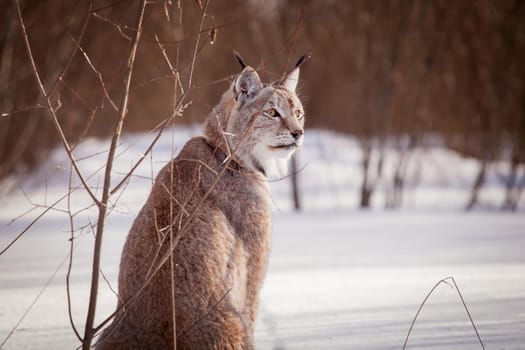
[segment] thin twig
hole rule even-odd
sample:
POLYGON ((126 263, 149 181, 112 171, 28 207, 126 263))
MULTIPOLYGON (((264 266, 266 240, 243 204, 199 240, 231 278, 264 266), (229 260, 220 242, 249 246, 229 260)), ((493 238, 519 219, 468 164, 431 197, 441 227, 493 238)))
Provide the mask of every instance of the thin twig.
MULTIPOLYGON (((83 49, 79 43, 77 43, 77 45, 83 56, 90 67, 97 77, 102 88, 105 96, 115 111, 118 111, 118 108, 110 96, 104 81, 101 73, 95 67, 91 60, 87 54, 83 49)), ((76 40, 73 38, 72 36, 72 40, 76 40)))
POLYGON ((14 245, 15 242, 19 239, 38 221, 46 214, 67 197, 67 194, 60 198, 52 204, 46 208, 19 233, 12 241, 8 243, 6 247, 0 251, 0 256, 4 254, 10 247, 14 245))
POLYGON ((287 68, 289 66, 294 49, 297 39, 298 34, 301 28, 309 6, 309 1, 305 0, 301 12, 298 23, 297 24, 294 30, 290 36, 291 40, 291 45, 286 63, 286 65, 283 71, 286 72, 283 74, 286 74, 287 68))
POLYGON ((61 84, 68 89, 77 100, 80 101, 81 105, 83 105, 89 112, 91 109, 91 107, 80 94, 80 93, 67 83, 66 82, 65 80, 61 79, 60 80, 61 84))
POLYGON ((458 294, 461 300, 465 310, 474 329, 479 342, 483 350, 485 350, 485 348, 479 333, 475 324, 472 317, 468 307, 467 307, 466 303, 458 286, 454 278, 452 276, 451 279, 458 294))
POLYGON ((303 166, 295 171, 290 172, 290 173, 271 180, 266 180, 270 183, 273 183, 285 180, 286 179, 291 178, 303 172, 303 171, 308 165, 308 163, 305 163, 303 166))
POLYGON ((204 21, 206 14, 206 13, 210 0, 207 0, 204 6, 203 13, 201 17, 200 25, 199 28, 199 32, 197 36, 193 54, 192 58, 192 62, 190 67, 190 71, 187 85, 187 89, 188 91, 191 87, 191 86, 196 59, 198 47, 198 44, 200 40, 201 34, 202 36, 201 32, 203 28, 204 21))
MULTIPOLYGON (((303 7, 300 14, 298 22, 295 27, 294 31, 286 38, 282 46, 271 56, 268 59, 264 60, 261 66, 265 66, 267 62, 268 62, 278 55, 285 49, 290 41, 296 41, 298 33, 301 27, 307 12, 309 5, 308 0, 304 0, 303 7)), ((291 55, 293 51, 293 44, 292 46, 292 50, 290 50, 289 56, 288 56, 285 69, 283 71, 285 75, 291 59, 291 55)))
MULTIPOLYGON (((100 274, 106 283, 112 293, 119 299, 119 295, 118 294, 112 286, 109 280, 106 276, 101 267, 100 269, 100 274)), ((89 224, 86 225, 86 227, 89 227, 93 237, 95 240, 96 236, 94 230, 95 225, 92 224, 91 220, 89 220, 89 224)))
MULTIPOLYGON (((199 165, 198 170, 197 180, 191 192, 187 197, 184 203, 180 205, 181 209, 176 216, 171 216, 170 219, 169 228, 171 228, 176 220, 179 222, 178 227, 179 231, 181 228, 181 223, 183 219, 184 214, 188 212, 188 216, 192 215, 186 209, 186 208, 198 189, 201 176, 201 168, 199 165)), ((165 242, 167 236, 164 236, 160 244, 158 249, 157 249, 149 267, 146 274, 146 280, 150 277, 158 257, 160 256, 162 246, 165 242)), ((175 245, 172 245, 173 249, 175 249, 175 245)), ((173 166, 173 163, 170 165, 173 166)))
POLYGON ((57 131, 65 149, 71 161, 76 173, 83 185, 86 191, 95 203, 99 203, 99 201, 91 190, 80 170, 72 152, 66 137, 58 120, 55 109, 52 105, 50 97, 46 92, 36 66, 23 18, 19 2, 19 0, 15 0, 18 18, 25 46, 26 52, 31 64, 32 72, 37 83, 40 93, 45 100, 54 125, 57 131))
POLYGON ((208 309, 207 312, 202 315, 190 325, 186 328, 182 330, 182 331, 177 338, 178 339, 182 339, 190 334, 196 326, 214 310, 228 295, 231 291, 231 289, 228 289, 221 298, 208 309))
POLYGON ((81 30, 78 39, 75 40, 76 45, 71 51, 65 65, 55 81, 54 82, 48 92, 49 96, 53 92, 57 85, 59 81, 62 81, 67 71, 75 56, 76 52, 79 47, 79 45, 83 38, 92 12, 93 4, 93 0, 89 0, 88 8, 86 12, 86 16, 83 22, 81 30))
POLYGON ((96 8, 92 10, 93 14, 94 14, 101 11, 115 6, 120 4, 124 2, 126 2, 129 0, 118 0, 116 1, 115 1, 106 5, 104 5, 100 7, 96 8))
MULTIPOLYGON (((125 175, 117 185, 111 190, 110 194, 112 195, 121 188, 132 175, 138 167, 146 157, 151 151, 160 138, 163 133, 170 123, 178 116, 182 114, 189 104, 190 103, 183 104, 188 93, 183 91, 181 85, 182 94, 178 102, 174 106, 170 116, 160 123, 156 128, 160 128, 153 140, 148 147, 141 156, 132 167, 129 172, 125 175)), ((175 89, 175 97, 178 90, 175 89)), ((177 84, 176 83, 174 88, 177 88, 177 84)), ((178 78, 179 82, 180 84, 180 78, 178 78)))
POLYGON ((140 157, 135 163, 130 170, 121 180, 111 191, 110 194, 112 195, 116 192, 125 184, 135 171, 138 167, 151 151, 156 144, 171 121, 177 114, 174 113, 161 123, 160 128, 158 132, 153 140, 148 147, 140 157))
MULTIPOLYGON (((26 233, 44 216, 51 211, 68 212, 55 207, 59 204, 65 199, 72 193, 84 187, 85 186, 81 185, 71 189, 50 205, 43 206, 35 203, 27 196, 22 189, 22 192, 26 198, 34 207, 30 209, 24 213, 13 219, 9 223, 9 225, 18 219, 30 213, 38 208, 43 208, 43 211, 34 219, 28 224, 25 227, 19 234, 0 251, 0 256, 4 254, 8 250, 26 233)), ((102 170, 105 166, 101 166, 98 168, 85 179, 90 180, 102 170)), ((75 215, 81 211, 85 210, 89 208, 93 205, 98 205, 95 203, 75 213, 75 215)), ((84 158, 79 158, 79 160, 87 159, 87 157, 82 157, 84 158)), ((161 136, 157 134, 157 140, 161 136)), ((120 157, 121 154, 117 155, 116 158, 120 157)), ((93 188, 98 188, 98 186, 94 186, 93 188)), ((128 177, 132 174, 128 173, 128 177)), ((135 169, 138 165, 136 163, 135 169)))
MULTIPOLYGON (((169 59, 166 51, 164 47, 159 40, 157 35, 155 35, 156 42, 159 47, 168 66, 169 67, 172 74, 174 76, 175 82, 180 88, 183 95, 184 91, 181 80, 180 79, 180 75, 176 68, 173 65, 169 59)), ((176 97, 174 100, 175 104, 176 102, 176 97)))
POLYGON ((459 289, 455 281, 454 277, 450 276, 440 280, 434 285, 430 291, 425 297, 423 301, 420 305, 412 321, 406 336, 402 349, 405 350, 410 336, 414 325, 423 307, 429 298, 439 285, 446 284, 451 287, 456 289, 460 297, 464 307, 471 322, 481 346, 483 350, 486 350, 480 336, 469 311, 467 306, 459 289), (453 286, 448 282, 453 281, 453 286))
POLYGON ((122 28, 127 29, 131 31, 136 32, 137 31, 133 28, 129 28, 128 26, 119 24, 116 23, 104 16, 96 12, 93 12, 93 16, 96 18, 116 27, 122 37, 129 41, 132 41, 132 39, 129 35, 125 34, 122 28))
POLYGON ((36 104, 38 105, 22 107, 12 111, 0 113, 0 117, 7 117, 11 115, 27 111, 38 109, 47 109, 48 107, 44 105, 36 104))
MULTIPOLYGON (((170 263, 170 271, 171 293, 172 315, 172 335, 174 340, 173 345, 173 350, 176 350, 177 346, 176 337, 177 339, 176 312, 176 299, 175 276, 175 269, 176 265, 174 261, 174 234, 173 225, 169 225, 170 247, 171 254, 170 263)), ((166 192, 174 199, 175 199, 172 193, 174 186, 174 178, 173 163, 170 164, 172 168, 170 172, 170 190, 166 192)), ((173 204, 174 202, 180 206, 182 210, 180 215, 182 220, 185 212, 185 208, 181 206, 178 200, 170 200, 170 218, 173 218, 173 204)), ((159 245, 159 249, 160 249, 162 245, 159 245)), ((173 132, 172 135, 173 138, 173 132)))
POLYGON ((130 85, 133 71, 137 48, 142 30, 142 23, 145 11, 146 4, 146 0, 142 0, 140 4, 136 22, 138 28, 134 33, 127 64, 127 75, 124 84, 121 101, 119 108, 119 115, 117 123, 115 127, 108 155, 105 172, 102 199, 98 207, 99 210, 93 256, 92 273, 88 311, 85 328, 83 347, 84 350, 90 349, 95 330, 93 327, 96 309, 98 290, 102 241, 108 201, 110 196, 111 176, 111 172, 124 121, 127 111, 130 85))
POLYGON ((73 318, 72 311, 72 307, 70 287, 70 280, 73 261, 74 241, 74 227, 73 216, 71 212, 71 200, 72 178, 72 172, 74 168, 70 167, 69 178, 69 188, 67 200, 67 209, 69 214, 70 232, 70 243, 69 258, 66 276, 66 291, 67 299, 68 315, 71 326, 78 340, 79 340, 82 344, 83 340, 75 325, 73 318))

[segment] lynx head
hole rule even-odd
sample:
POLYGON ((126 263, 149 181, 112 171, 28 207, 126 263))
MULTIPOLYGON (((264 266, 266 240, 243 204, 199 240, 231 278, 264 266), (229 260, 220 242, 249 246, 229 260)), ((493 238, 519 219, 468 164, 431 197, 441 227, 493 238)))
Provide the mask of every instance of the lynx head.
POLYGON ((301 102, 295 92, 299 76, 299 66, 304 60, 304 55, 294 69, 281 80, 268 84, 262 82, 257 72, 251 67, 245 65, 241 58, 236 56, 243 68, 242 72, 235 78, 230 87, 224 94, 220 102, 209 115, 205 124, 205 135, 210 143, 220 148, 243 167, 250 170, 259 172, 270 177, 285 175, 287 159, 302 145, 304 136, 304 112, 301 102))

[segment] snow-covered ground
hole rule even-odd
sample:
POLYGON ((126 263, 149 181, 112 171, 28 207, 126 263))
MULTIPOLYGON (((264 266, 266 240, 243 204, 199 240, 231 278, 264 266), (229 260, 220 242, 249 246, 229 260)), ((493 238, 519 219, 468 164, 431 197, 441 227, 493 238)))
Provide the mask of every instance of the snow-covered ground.
MULTIPOLYGON (((360 156, 355 140, 324 132, 309 132, 299 163, 305 166, 299 175, 305 210, 299 214, 291 213, 288 179, 271 183, 274 196, 274 237, 270 268, 262 295, 261 310, 256 333, 257 349, 401 349, 411 321, 418 307, 434 284, 443 277, 454 276, 461 290, 487 349, 525 349, 525 215, 489 211, 465 213, 460 210, 466 201, 468 186, 476 169, 476 162, 440 148, 419 149, 413 159, 413 172, 420 168, 417 186, 410 187, 402 211, 392 212, 381 210, 385 190, 380 189, 375 200, 375 210, 368 212, 355 211, 360 178, 359 167, 360 156)), ((0 258, 0 344, 56 270, 54 278, 3 348, 8 349, 75 349, 78 344, 68 320, 65 281, 69 243, 69 219, 63 210, 67 208, 67 200, 63 200, 40 220, 0 258)), ((153 157, 146 160, 118 199, 108 219, 104 241, 102 268, 108 280, 115 287, 121 248, 133 219, 149 192, 152 177, 197 129, 184 129, 164 136, 154 150, 153 157)), ((0 250, 44 210, 40 205, 49 205, 67 193, 69 172, 63 151, 57 150, 35 175, 0 202, 0 250)), ((481 349, 457 292, 446 285, 440 285, 430 298, 420 315, 408 343, 408 349, 481 349)), ((76 239, 71 290, 74 320, 81 333, 85 319, 89 289, 91 250, 93 239, 91 231, 84 229, 75 233, 76 239)), ((152 135, 132 135, 124 138, 114 175, 115 182, 129 169, 151 140, 152 135)), ((87 140, 75 151, 81 167, 88 177, 104 164, 106 141, 87 140)), ((100 292, 97 316, 99 321, 114 310, 116 298, 104 281, 100 292)), ((482 194, 482 202, 489 207, 501 203, 501 189, 495 175, 491 175, 488 188, 482 194)), ((79 228, 96 218, 96 210, 89 208, 74 215, 74 226, 79 228)), ((70 204, 73 211, 82 209, 88 202, 88 197, 79 190, 73 193, 70 204)), ((88 180, 95 186, 101 183, 102 173, 97 173, 88 180)), ((505 168, 505 164, 494 164, 494 172, 505 168)), ((393 151, 389 162, 396 161, 393 151)))

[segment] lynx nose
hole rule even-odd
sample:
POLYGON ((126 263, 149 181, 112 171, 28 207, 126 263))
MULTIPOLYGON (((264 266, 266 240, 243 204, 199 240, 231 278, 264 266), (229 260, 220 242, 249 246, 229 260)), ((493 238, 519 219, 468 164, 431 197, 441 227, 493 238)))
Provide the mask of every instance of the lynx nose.
POLYGON ((298 140, 304 133, 305 132, 301 129, 297 129, 299 130, 292 131, 291 134, 295 140, 298 140))

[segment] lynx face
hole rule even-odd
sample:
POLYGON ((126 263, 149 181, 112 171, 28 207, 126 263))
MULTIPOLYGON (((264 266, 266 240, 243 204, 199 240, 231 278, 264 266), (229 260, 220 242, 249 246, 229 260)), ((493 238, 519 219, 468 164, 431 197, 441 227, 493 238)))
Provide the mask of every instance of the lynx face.
POLYGON ((263 84, 260 80, 258 74, 250 67, 246 67, 232 85, 230 89, 230 97, 226 130, 225 129, 229 145, 232 150, 237 149, 236 155, 241 164, 247 168, 259 171, 269 177, 280 176, 286 174, 286 163, 290 156, 303 144, 304 134, 304 111, 301 103, 295 92, 300 69, 294 69, 286 78, 279 82, 271 84, 263 84))

